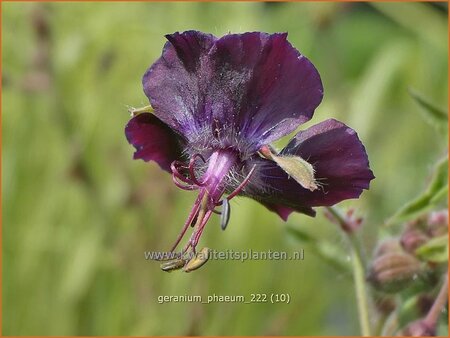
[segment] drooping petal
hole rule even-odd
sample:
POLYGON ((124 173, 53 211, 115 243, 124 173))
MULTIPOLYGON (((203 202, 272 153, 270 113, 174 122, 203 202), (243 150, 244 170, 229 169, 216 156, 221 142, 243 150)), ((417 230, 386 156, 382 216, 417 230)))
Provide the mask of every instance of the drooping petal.
POLYGON ((174 160, 178 160, 181 155, 180 145, 184 142, 180 136, 175 133, 165 124, 154 115, 147 113, 143 113, 132 118, 125 127, 125 132, 128 142, 136 148, 134 155, 134 159, 141 159, 145 161, 156 161, 162 169, 170 172, 170 165, 174 160))
POLYGON ((169 40, 165 45, 161 56, 145 73, 142 80, 144 91, 155 111, 155 115, 171 127, 187 138, 193 138, 197 135, 196 131, 209 122, 206 118, 204 111, 204 100, 210 75, 209 64, 207 54, 216 38, 212 35, 194 31, 188 31, 181 33, 176 33, 165 36, 169 40))
POLYGON ((291 213, 295 211, 314 217, 317 213, 310 207, 299 207, 295 209, 278 204, 274 204, 262 202, 259 202, 263 205, 268 209, 276 213, 286 222, 288 218, 291 213))
POLYGON ((320 77, 315 67, 286 40, 287 34, 269 34, 256 32, 240 34, 230 34, 218 39, 211 35, 193 31, 167 35, 169 42, 165 45, 162 56, 146 73, 143 78, 144 90, 158 117, 188 139, 192 145, 201 148, 211 144, 223 147, 236 147, 242 154, 250 156, 263 144, 273 141, 295 130, 297 126, 309 120, 322 98, 323 90, 320 77))
POLYGON ((315 125, 304 131, 299 132, 281 152, 280 155, 295 155, 303 158, 313 165, 319 189, 312 191, 305 189, 288 175, 273 161, 255 157, 246 166, 258 165, 252 179, 244 190, 243 194, 253 198, 265 204, 283 206, 298 210, 302 208, 322 206, 330 206, 344 200, 359 197, 363 190, 369 188, 369 183, 374 177, 369 165, 367 154, 355 131, 344 124, 335 120, 331 119, 315 125))

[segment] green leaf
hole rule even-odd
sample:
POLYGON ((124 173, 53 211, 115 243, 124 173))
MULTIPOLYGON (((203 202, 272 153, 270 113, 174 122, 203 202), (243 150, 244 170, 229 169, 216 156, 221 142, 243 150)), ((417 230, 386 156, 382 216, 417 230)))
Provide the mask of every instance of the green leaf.
POLYGON ((420 317, 421 313, 420 312, 420 308, 419 303, 422 295, 413 294, 413 296, 409 296, 402 299, 398 311, 397 309, 399 326, 402 327, 406 326, 409 323, 415 320, 420 317))
POLYGON ((448 120, 448 113, 443 109, 437 107, 428 100, 423 97, 423 96, 413 89, 409 89, 409 92, 412 97, 418 104, 422 108, 420 111, 424 114, 422 114, 426 122, 427 122, 432 126, 442 132, 447 132, 448 120))
POLYGON ((437 206, 439 203, 447 197, 448 185, 448 157, 446 157, 436 165, 432 178, 426 190, 419 196, 404 206, 391 217, 386 223, 388 226, 407 221, 411 219, 416 218, 437 206))
POLYGON ((443 312, 445 312, 444 313, 441 318, 444 318, 440 320, 437 327, 437 336, 448 336, 449 333, 448 328, 448 323, 446 322, 447 314, 446 307, 443 312))
POLYGON ((448 261, 448 236, 447 234, 434 238, 429 241, 423 245, 416 249, 415 253, 417 257, 423 260, 435 263, 443 263, 448 261))
POLYGON ((442 13, 425 3, 406 3, 394 2, 390 3, 384 2, 369 2, 369 4, 401 26, 405 28, 420 38, 439 52, 443 53, 447 53, 447 45, 446 41, 447 35, 447 15, 442 13))
POLYGON ((307 233, 302 230, 296 228, 290 225, 287 226, 287 231, 289 235, 290 235, 297 240, 302 242, 311 243, 315 243, 317 240, 307 233))
POLYGON ((432 204, 436 204, 440 201, 444 199, 448 196, 448 182, 446 185, 442 187, 439 191, 438 190, 432 199, 431 199, 430 203, 432 204))

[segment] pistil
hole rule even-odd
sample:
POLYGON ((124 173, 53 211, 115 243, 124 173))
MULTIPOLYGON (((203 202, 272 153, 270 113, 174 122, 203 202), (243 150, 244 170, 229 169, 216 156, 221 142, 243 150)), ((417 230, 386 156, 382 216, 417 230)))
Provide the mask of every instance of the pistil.
MULTIPOLYGON (((193 232, 180 254, 183 255, 190 249, 195 253, 196 247, 209 219, 214 212, 217 214, 216 207, 224 204, 221 199, 226 189, 225 181, 228 174, 238 162, 238 158, 236 153, 230 150, 221 149, 212 153, 208 161, 200 154, 196 154, 191 157, 188 165, 178 161, 174 161, 171 165, 173 180, 176 185, 182 189, 187 190, 199 190, 198 196, 190 213, 170 252, 174 251, 184 236, 190 225, 194 228, 193 232), (199 178, 195 177, 198 171, 195 167, 197 159, 201 159, 205 163, 209 163, 206 172, 199 178)), ((229 206, 228 201, 240 193, 245 186, 249 181, 256 167, 253 167, 245 179, 238 186, 226 199, 226 205, 229 206)), ((223 230, 226 226, 225 222, 228 223, 229 213, 229 207, 220 223, 223 230)))
POLYGON ((187 166, 183 163, 178 161, 174 161, 171 166, 173 179, 174 183, 183 190, 200 190, 197 198, 185 224, 170 251, 174 251, 184 236, 189 226, 193 224, 194 230, 188 242, 182 250, 182 254, 186 253, 190 247, 194 252, 205 226, 219 201, 225 190, 224 180, 230 171, 237 162, 237 156, 233 151, 221 149, 213 152, 208 161, 208 167, 202 178, 197 178, 195 165, 197 159, 201 159, 205 163, 207 162, 201 154, 196 154, 192 156, 187 166))

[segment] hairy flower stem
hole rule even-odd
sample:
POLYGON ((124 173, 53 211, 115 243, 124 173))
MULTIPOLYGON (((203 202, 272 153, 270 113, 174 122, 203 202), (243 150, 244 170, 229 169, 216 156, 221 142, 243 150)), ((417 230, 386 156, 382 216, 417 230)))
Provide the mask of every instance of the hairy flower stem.
MULTIPOLYGON (((358 239, 353 232, 349 232, 345 231, 351 248, 351 256, 353 268, 353 277, 355 285, 355 291, 358 310, 359 320, 362 336, 370 336, 371 334, 369 315, 369 306, 366 288, 365 285, 366 278, 365 261, 358 239)), ((337 209, 332 207, 327 207, 327 209, 342 226, 343 229, 350 229, 351 227, 337 209)))
POLYGON ((428 327, 435 328, 439 319, 442 310, 445 306, 448 300, 448 277, 446 272, 445 274, 445 278, 440 290, 432 306, 426 316, 424 320, 428 327))

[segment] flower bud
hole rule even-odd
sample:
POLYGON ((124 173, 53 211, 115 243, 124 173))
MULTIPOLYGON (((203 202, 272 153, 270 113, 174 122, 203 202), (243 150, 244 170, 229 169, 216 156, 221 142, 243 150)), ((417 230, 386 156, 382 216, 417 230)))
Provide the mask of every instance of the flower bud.
POLYGON ((379 257, 385 254, 390 253, 399 252, 403 252, 398 240, 395 238, 388 238, 380 243, 375 250, 374 257, 379 257))
POLYGON ((335 213, 341 213, 335 209, 332 213, 331 209, 326 210, 324 214, 331 222, 336 224, 341 227, 342 230, 348 233, 352 233, 358 230, 361 226, 363 222, 364 218, 355 215, 355 208, 349 208, 346 212, 340 215, 335 215, 335 213))
POLYGON ((402 331, 401 330, 400 336, 410 336, 414 337, 427 336, 435 336, 436 334, 436 329, 432 327, 430 327, 426 321, 422 319, 409 323, 402 331))
POLYGON ((418 290, 415 288, 413 292, 405 294, 400 303, 396 313, 397 319, 399 324, 401 328, 405 326, 409 323, 426 316, 432 305, 434 301, 433 297, 426 293, 414 293, 418 290))
POLYGON ((394 311, 396 309, 397 305, 394 297, 389 295, 385 295, 377 294, 375 300, 375 307, 379 313, 386 315, 388 315, 394 311))
POLYGON ((447 209, 439 211, 431 212, 428 217, 428 232, 430 236, 434 237, 438 237, 444 235, 449 232, 448 231, 448 211, 447 209))
POLYGON ((416 279, 419 274, 423 272, 423 264, 414 257, 405 253, 393 252, 391 253, 387 253, 375 258, 371 265, 369 270, 368 281, 377 289, 384 292, 391 293, 396 292, 408 286, 416 279))
POLYGON ((426 315, 432 306, 434 302, 434 298, 432 297, 428 294, 421 294, 419 295, 418 295, 416 304, 419 315, 422 316, 426 315))
POLYGON ((422 231, 416 228, 408 228, 402 234, 400 239, 400 243, 404 250, 409 253, 414 254, 415 250, 422 245, 426 243, 429 239, 429 237, 422 231))

